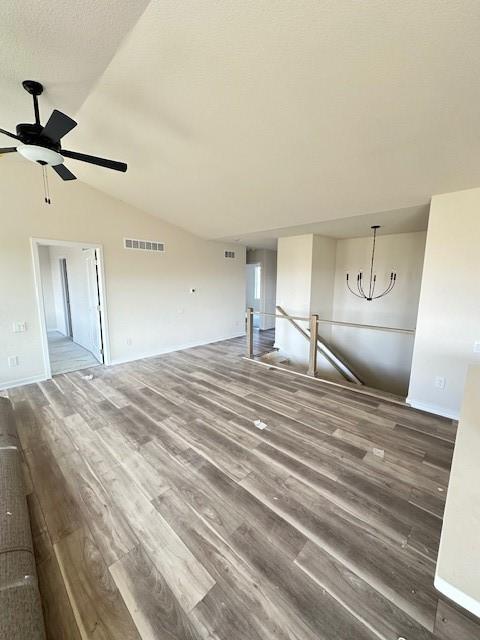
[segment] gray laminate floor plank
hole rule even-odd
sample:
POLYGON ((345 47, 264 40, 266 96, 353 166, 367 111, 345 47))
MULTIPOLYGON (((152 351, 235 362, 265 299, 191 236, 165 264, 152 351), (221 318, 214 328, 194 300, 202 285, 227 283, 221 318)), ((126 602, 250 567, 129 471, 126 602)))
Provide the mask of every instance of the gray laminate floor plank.
MULTIPOLYGON (((440 599, 432 584, 456 426, 453 422, 372 396, 245 361, 243 339, 233 339, 124 364, 61 374, 48 381, 10 390, 32 490, 29 503, 34 521, 34 539, 45 602, 49 637, 64 637, 69 625, 74 637, 119 636, 176 640, 375 640, 428 640, 437 636, 443 640, 480 637, 480 624, 440 599), (63 606, 52 609, 56 592, 61 595, 63 606), (259 419, 267 425, 260 430, 254 422, 259 419)), ((255 331, 255 350, 272 350, 274 334, 255 331)))

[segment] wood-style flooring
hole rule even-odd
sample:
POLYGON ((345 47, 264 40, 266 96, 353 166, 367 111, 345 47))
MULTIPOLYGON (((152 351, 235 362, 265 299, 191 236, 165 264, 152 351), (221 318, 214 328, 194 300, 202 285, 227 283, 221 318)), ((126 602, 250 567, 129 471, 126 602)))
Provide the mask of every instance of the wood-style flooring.
POLYGON ((52 374, 57 374, 75 371, 98 365, 99 363, 91 352, 73 341, 57 331, 50 331, 47 335, 50 362, 52 374))
MULTIPOLYGON (((77 372, 55 376, 53 380, 10 390, 23 448, 40 585, 49 639, 182 640, 399 640, 472 640, 480 638, 480 625, 441 598, 432 585, 456 427, 451 421, 243 360, 244 340, 235 339, 113 367, 91 369, 92 380, 77 372), (267 428, 254 426, 259 419, 267 428)), ((256 334, 258 348, 271 347, 270 333, 256 334)))

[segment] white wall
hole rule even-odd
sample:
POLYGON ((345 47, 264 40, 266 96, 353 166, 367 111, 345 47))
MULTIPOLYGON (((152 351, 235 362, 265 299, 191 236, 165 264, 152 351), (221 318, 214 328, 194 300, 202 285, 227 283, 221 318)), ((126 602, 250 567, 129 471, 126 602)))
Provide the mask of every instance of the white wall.
MULTIPOLYGON (((315 313, 322 319, 332 319, 334 307, 334 294, 336 259, 336 240, 332 238, 316 235, 312 237, 312 265, 311 298, 310 307, 311 313, 315 313)), ((319 336, 330 342, 332 334, 332 330, 331 325, 325 324, 319 324, 319 336)))
MULTIPOLYGON (((54 305, 55 308, 56 324, 57 331, 67 336, 67 324, 65 315, 66 313, 62 278, 60 264, 60 259, 67 256, 63 253, 59 253, 56 247, 44 247, 48 249, 50 259, 51 275, 52 281, 54 305)), ((43 247, 38 248, 42 249, 43 247)))
MULTIPOLYGON (((98 243, 103 245, 111 354, 113 363, 156 354, 189 345, 204 343, 244 333, 245 286, 245 252, 237 245, 206 241, 108 196, 79 182, 65 183, 53 176, 51 180, 52 206, 45 206, 39 186, 39 167, 27 162, 2 162, 0 185, 1 211, 0 264, 0 387, 41 378, 44 373, 39 322, 35 294, 30 237, 98 243), (124 236, 166 242, 166 255, 122 249, 124 236), (27 333, 12 333, 12 324, 16 321, 27 321, 27 333), (19 367, 8 368, 7 358, 16 354, 19 359, 19 367), (224 258, 224 249, 236 250, 235 260, 224 258), (191 287, 198 291, 194 294, 188 292, 191 287)), ((117 179, 128 179, 128 174, 117 179)))
POLYGON ((415 406, 456 418, 459 414, 468 365, 480 359, 480 354, 473 352, 474 342, 480 339, 480 254, 478 242, 480 235, 480 188, 440 195, 432 197, 416 335, 408 400, 415 406), (434 385, 436 376, 445 378, 445 386, 442 390, 434 385))
POLYGON ((46 325, 49 332, 57 329, 57 322, 55 304, 53 284, 49 248, 45 246, 39 247, 39 263, 43 287, 43 300, 44 304, 46 325))
MULTIPOLYGON (((356 281, 356 275, 361 269, 365 277, 369 278, 369 266, 371 257, 372 241, 371 237, 338 240, 337 245, 333 320, 415 330, 424 256, 426 232, 381 235, 377 239, 375 262, 375 271, 377 275, 377 291, 381 292, 388 284, 391 270, 397 272, 397 281, 393 290, 386 296, 370 302, 356 297, 346 288, 346 272, 350 273, 351 287, 356 281)), ((391 333, 355 328, 347 328, 335 326, 332 331, 332 342, 368 386, 392 392, 405 397, 408 390, 414 339, 414 335, 391 333)))
MULTIPOLYGON (((308 317, 313 313, 328 314, 331 310, 333 294, 334 253, 335 241, 328 238, 317 237, 312 234, 279 238, 278 243, 277 270, 277 303, 290 316, 308 317)), ((294 365, 307 366, 309 357, 309 342, 287 320, 276 319, 275 345, 294 365)), ((329 362, 318 353, 318 371, 330 379, 338 380, 343 379, 329 362)), ((329 327, 322 327, 322 337, 329 338, 329 327)), ((309 322, 296 321, 303 329, 308 329, 309 322)))
POLYGON ((87 349, 91 348, 90 329, 90 303, 88 297, 87 277, 84 252, 81 247, 55 246, 49 246, 49 250, 56 303, 57 323, 61 328, 62 333, 66 333, 65 315, 60 264, 60 259, 65 257, 67 264, 67 270, 69 289, 72 326, 72 340, 87 349))
POLYGON ((480 583, 478 571, 480 564, 480 475, 478 459, 480 448, 480 366, 472 366, 467 373, 466 385, 462 405, 450 475, 434 584, 437 589, 459 605, 480 617, 480 583))
MULTIPOLYGON (((316 312, 321 318, 361 324, 370 324, 409 329, 415 329, 425 244, 425 232, 381 236, 378 240, 375 264, 379 288, 388 283, 389 274, 393 269, 398 274, 396 287, 387 297, 369 302, 355 297, 346 287, 345 279, 347 270, 355 280, 358 270, 366 271, 370 263, 372 242, 371 237, 338 240, 310 234, 279 239, 277 294, 278 303, 291 315, 307 316, 316 312)), ((360 329, 338 327, 319 323, 319 333, 347 362, 367 385, 406 396, 413 348, 413 336, 360 329)), ((306 365, 308 361, 308 344, 297 332, 279 319, 276 331, 276 345, 296 364, 306 365)), ((338 374, 319 357, 319 366, 323 374, 338 380, 338 374)))
MULTIPOLYGON (((272 250, 265 249, 247 250, 247 264, 253 264, 258 263, 261 267, 261 294, 258 310, 264 313, 276 314, 276 294, 277 272, 277 252, 272 250)), ((275 317, 260 316, 259 328, 263 330, 275 327, 275 317)))
MULTIPOLYGON (((310 305, 312 270, 312 234, 278 238, 276 303, 284 309, 289 315, 307 317, 310 313, 310 305)), ((286 320, 277 319, 275 327, 275 345, 284 353, 289 356, 292 362, 300 364, 308 363, 308 343, 286 320)), ((309 324, 299 322, 305 329, 309 324)))

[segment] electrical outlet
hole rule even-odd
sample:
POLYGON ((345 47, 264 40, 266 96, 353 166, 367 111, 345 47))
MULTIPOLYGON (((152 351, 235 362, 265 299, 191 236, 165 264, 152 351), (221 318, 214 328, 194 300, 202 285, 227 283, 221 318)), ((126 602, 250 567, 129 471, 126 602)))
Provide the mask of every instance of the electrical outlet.
POLYGON ((13 323, 13 332, 16 333, 21 333, 26 331, 26 323, 24 322, 17 322, 13 323))
POLYGON ((476 353, 480 353, 480 340, 478 340, 474 342, 473 348, 473 352, 476 353))
POLYGON ((18 366, 19 362, 18 360, 18 356, 9 356, 8 359, 8 365, 10 368, 18 366))
POLYGON ((444 389, 445 387, 446 381, 445 377, 440 376, 436 376, 434 382, 435 387, 439 389, 444 389))

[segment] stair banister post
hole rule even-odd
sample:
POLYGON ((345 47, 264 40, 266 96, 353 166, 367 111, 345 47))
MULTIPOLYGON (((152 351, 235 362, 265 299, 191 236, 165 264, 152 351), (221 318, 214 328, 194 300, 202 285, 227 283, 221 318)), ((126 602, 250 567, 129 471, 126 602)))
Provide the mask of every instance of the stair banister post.
POLYGON ((246 354, 248 358, 253 358, 254 354, 253 353, 253 311, 254 311, 252 307, 248 307, 246 314, 246 336, 247 340, 246 349, 246 354))
POLYGON ((310 333, 309 356, 309 360, 308 375, 315 377, 317 371, 317 351, 318 329, 318 315, 313 313, 310 317, 310 333))

